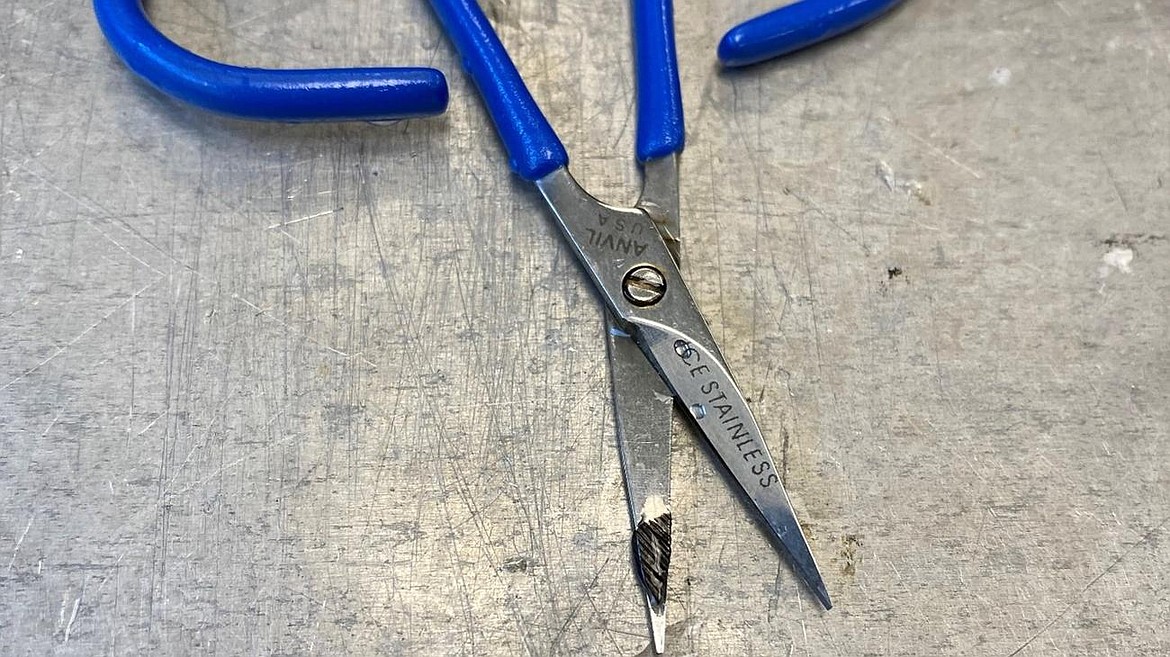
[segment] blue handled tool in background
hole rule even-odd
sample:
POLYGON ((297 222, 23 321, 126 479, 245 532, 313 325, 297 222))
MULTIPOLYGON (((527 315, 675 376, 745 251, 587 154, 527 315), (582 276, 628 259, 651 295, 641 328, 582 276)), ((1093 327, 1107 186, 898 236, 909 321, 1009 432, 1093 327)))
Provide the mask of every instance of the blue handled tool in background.
MULTIPOLYGON (((478 90, 508 154, 512 170, 539 188, 566 240, 606 306, 607 341, 621 458, 632 528, 633 561, 650 620, 655 652, 664 651, 667 583, 671 552, 670 449, 674 408, 682 409, 759 513, 781 552, 825 608, 831 607, 829 595, 760 430, 680 272, 678 156, 683 149, 685 133, 670 0, 631 0, 634 24, 637 106, 636 154, 643 171, 643 190, 634 207, 614 207, 592 197, 571 177, 567 151, 541 111, 476 0, 431 0, 432 6, 478 90)), ((205 59, 172 42, 152 25, 139 0, 93 0, 97 19, 112 47, 128 67, 160 91, 212 111, 248 119, 286 121, 388 120, 441 114, 446 108, 449 93, 442 72, 428 68, 263 69, 234 66, 205 59)), ((857 27, 897 4, 898 0, 803 0, 734 28, 719 48, 726 65, 743 65, 789 52, 857 27)))
POLYGON ((720 61, 727 67, 747 66, 791 53, 854 30, 878 18, 899 4, 903 0, 800 0, 741 23, 727 32, 720 42, 717 50, 720 61))
POLYGON ((130 69, 162 92, 207 110, 247 119, 291 122, 401 119, 441 114, 446 110, 448 98, 446 79, 440 71, 428 68, 267 69, 232 66, 201 57, 177 45, 154 27, 143 8, 141 0, 93 0, 96 18, 110 45, 130 69))

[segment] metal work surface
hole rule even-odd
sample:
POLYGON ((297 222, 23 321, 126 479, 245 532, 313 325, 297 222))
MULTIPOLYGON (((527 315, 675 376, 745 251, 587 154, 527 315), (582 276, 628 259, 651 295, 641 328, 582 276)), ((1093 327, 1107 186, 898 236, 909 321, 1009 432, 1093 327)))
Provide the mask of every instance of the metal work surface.
MULTIPOLYGON (((601 307, 534 189, 515 176, 425 2, 152 1, 154 19, 173 38, 200 53, 247 65, 434 65, 448 72, 453 99, 447 116, 384 126, 256 125, 209 115, 166 99, 136 80, 105 47, 88 4, 6 0, 0 11, 0 651, 12 655, 648 655, 644 608, 630 569, 629 523, 615 439, 601 307)), ((713 53, 722 31, 769 2, 679 2, 675 11, 689 142, 680 164, 684 272, 772 447, 836 606, 825 613, 782 560, 687 426, 675 427, 668 651, 675 655, 1164 655, 1170 652, 1170 5, 1163 2, 912 0, 866 30, 775 63, 721 73, 713 53)), ((637 194, 628 16, 622 0, 492 1, 483 5, 571 154, 577 179, 604 199, 629 204, 637 194)))

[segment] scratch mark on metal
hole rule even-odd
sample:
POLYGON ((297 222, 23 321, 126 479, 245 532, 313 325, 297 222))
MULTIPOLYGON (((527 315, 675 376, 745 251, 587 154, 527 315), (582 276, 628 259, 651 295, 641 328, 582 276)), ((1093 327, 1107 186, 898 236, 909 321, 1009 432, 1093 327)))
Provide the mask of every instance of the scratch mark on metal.
POLYGON ((1169 515, 1156 526, 1150 530, 1138 541, 1132 544, 1126 549, 1107 567, 1089 581, 1067 605, 1012 652, 1007 657, 1015 657, 1051 628, 1072 609, 1077 603, 1081 601, 1086 593, 1127 558, 1134 550, 1150 543, 1152 539, 1170 520, 1169 515))
MULTIPOLYGON (((942 158, 956 166, 978 180, 983 180, 983 174, 974 169, 953 157, 938 147, 932 144, 927 140, 902 127, 902 131, 913 140, 924 146, 935 155, 942 158)), ((895 122, 886 117, 885 121, 896 127, 900 127, 895 122)))
POLYGON ((120 310, 125 307, 160 281, 163 277, 159 277, 141 288, 125 299, 71 339, 65 344, 59 347, 50 355, 32 367, 17 376, 1 387, 0 391, 6 390, 47 364, 56 358, 78 342, 120 310))
POLYGON ((301 223, 317 218, 334 214, 344 210, 343 206, 329 210, 326 210, 306 216, 291 220, 272 224, 267 227, 268 230, 273 230, 301 223))
POLYGON ((84 594, 84 588, 83 591, 74 602, 71 613, 64 631, 63 645, 67 644, 71 635, 73 625, 76 619, 82 597, 84 594))
POLYGON ((18 539, 14 548, 12 556, 7 567, 7 572, 11 572, 13 566, 18 552, 29 531, 33 522, 31 517, 28 523, 18 539))

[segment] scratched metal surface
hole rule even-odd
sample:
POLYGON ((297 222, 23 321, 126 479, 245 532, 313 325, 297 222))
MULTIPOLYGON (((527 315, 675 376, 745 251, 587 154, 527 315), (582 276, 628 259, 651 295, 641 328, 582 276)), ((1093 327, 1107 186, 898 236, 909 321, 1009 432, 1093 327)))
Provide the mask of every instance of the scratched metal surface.
MULTIPOLYGON (((133 79, 105 48, 86 3, 9 0, 0 7, 0 627, 4 654, 645 655, 645 624, 627 564, 627 534, 598 307, 530 188, 511 175, 483 112, 423 2, 152 2, 163 29, 199 52, 240 63, 270 65, 425 63, 450 71, 453 105, 445 118, 381 127, 258 126, 209 116, 166 100, 133 79)), ((781 63, 723 75, 711 57, 719 31, 767 2, 678 2, 677 17, 689 139, 682 196, 689 279, 777 452, 838 606, 828 614, 815 608, 688 432, 675 435, 676 547, 670 594, 670 650, 675 655, 1162 655, 1170 653, 1170 382, 1170 6, 1162 2, 911 2, 872 29, 781 63)), ((489 5, 495 24, 573 154, 576 172, 600 197, 625 202, 635 197, 630 59, 623 1, 509 1, 489 5)))

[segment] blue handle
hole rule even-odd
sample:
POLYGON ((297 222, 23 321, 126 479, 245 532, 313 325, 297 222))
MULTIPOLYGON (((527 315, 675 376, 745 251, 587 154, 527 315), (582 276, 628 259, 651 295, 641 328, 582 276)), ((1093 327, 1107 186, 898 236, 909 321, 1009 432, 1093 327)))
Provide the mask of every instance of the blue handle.
POLYGON ((901 0, 803 0, 749 20, 731 29, 722 39, 718 48, 718 57, 725 66, 732 67, 746 66, 796 51, 855 29, 877 18, 901 2, 901 0))
POLYGON ((442 72, 426 68, 370 68, 295 70, 275 70, 230 66, 198 56, 172 42, 152 25, 139 0, 93 0, 98 22, 111 46, 129 68, 164 93, 206 109, 242 118, 293 122, 345 120, 388 120, 441 114, 447 106, 448 90, 442 72))
POLYGON ((684 117, 674 36, 672 0, 634 0, 633 15, 635 33, 636 77, 638 108, 636 150, 638 159, 642 162, 682 151, 685 140, 684 117))
POLYGON ((509 155, 512 170, 527 180, 535 181, 568 163, 568 156, 561 142, 534 100, 495 32, 475 0, 431 0, 432 7, 461 57, 463 66, 476 85, 509 155))

